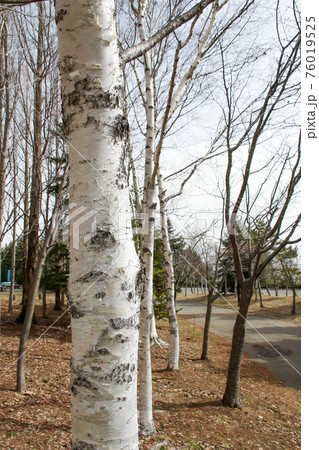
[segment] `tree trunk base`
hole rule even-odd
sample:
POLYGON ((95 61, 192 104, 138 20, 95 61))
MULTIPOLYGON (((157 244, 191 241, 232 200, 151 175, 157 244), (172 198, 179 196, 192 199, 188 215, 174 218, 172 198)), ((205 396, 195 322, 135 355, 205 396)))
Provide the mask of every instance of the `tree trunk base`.
POLYGON ((239 398, 233 398, 229 396, 225 395, 224 395, 222 399, 222 404, 229 407, 234 408, 242 409, 242 406, 239 398))
POLYGON ((56 311, 61 311, 64 309, 60 306, 54 306, 53 310, 56 311))
POLYGON ((166 370, 167 371, 171 371, 178 372, 180 371, 179 367, 175 367, 171 365, 168 363, 166 370))
POLYGON ((157 431, 153 422, 151 423, 139 423, 139 436, 141 437, 145 437, 153 435, 157 433, 157 431))
POLYGON ((18 393, 25 394, 23 393, 27 392, 26 387, 24 386, 17 386, 16 391, 18 393))

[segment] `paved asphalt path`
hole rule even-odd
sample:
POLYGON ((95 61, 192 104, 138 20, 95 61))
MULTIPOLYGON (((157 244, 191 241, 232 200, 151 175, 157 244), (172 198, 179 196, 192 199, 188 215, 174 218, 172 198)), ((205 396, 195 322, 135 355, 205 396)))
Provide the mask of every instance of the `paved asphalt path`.
MULTIPOLYGON (((250 355, 251 359, 265 366, 290 387, 300 390, 301 386, 301 329, 300 324, 290 321, 266 317, 249 312, 246 328, 245 346, 244 351, 250 355)), ((231 341, 233 327, 237 313, 238 312, 231 309, 213 306, 212 317, 210 331, 215 334, 231 341)), ((205 304, 177 301, 178 315, 202 327, 204 326, 206 308, 205 304)))

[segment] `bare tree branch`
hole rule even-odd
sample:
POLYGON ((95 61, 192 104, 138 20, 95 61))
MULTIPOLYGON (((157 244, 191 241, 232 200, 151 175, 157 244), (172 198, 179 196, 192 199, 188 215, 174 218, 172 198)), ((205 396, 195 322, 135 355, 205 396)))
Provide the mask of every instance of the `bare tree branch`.
POLYGON ((15 1, 9 0, 2 0, 1 2, 0 0, 0 5, 2 5, 10 7, 18 6, 22 6, 33 3, 37 3, 47 1, 49 0, 13 0, 15 1))
MULTIPOLYGON (((189 10, 180 16, 174 19, 169 21, 166 25, 147 40, 143 42, 125 50, 121 55, 121 64, 124 64, 144 54, 162 40, 175 30, 199 14, 208 6, 212 3, 218 0, 202 0, 189 10)), ((225 0, 218 8, 219 9, 229 0, 225 0)))

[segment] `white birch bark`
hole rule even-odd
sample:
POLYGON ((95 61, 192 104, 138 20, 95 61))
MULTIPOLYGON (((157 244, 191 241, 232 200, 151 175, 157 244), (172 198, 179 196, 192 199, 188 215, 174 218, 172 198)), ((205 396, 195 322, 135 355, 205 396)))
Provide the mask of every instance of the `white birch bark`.
POLYGON ((170 245, 168 231, 168 227, 166 209, 165 192, 163 186, 162 175, 158 172, 158 181, 160 205, 161 227, 165 264, 165 269, 167 277, 166 290, 167 310, 168 314, 170 333, 169 359, 167 368, 167 370, 179 370, 179 333, 178 324, 174 298, 175 300, 174 289, 175 291, 174 278, 173 257, 170 245))
POLYGON ((129 151, 130 169, 132 173, 133 186, 135 198, 135 208, 137 213, 139 214, 142 212, 142 208, 140 200, 140 191, 139 187, 138 182, 135 165, 133 158, 132 151, 132 147, 133 146, 129 145, 129 151))
MULTIPOLYGON (((154 164, 153 159, 155 148, 154 89, 152 75, 152 62, 149 53, 144 54, 144 66, 146 89, 146 117, 147 121, 146 130, 145 171, 144 179, 143 212, 146 219, 146 227, 143 231, 142 250, 141 254, 143 275, 143 289, 141 297, 141 306, 140 313, 141 321, 139 355, 139 401, 138 405, 139 413, 139 431, 141 435, 148 435, 152 434, 156 431, 153 420, 152 397, 152 390, 151 345, 151 335, 153 315, 153 263, 154 247, 155 213, 156 208, 155 185, 153 176, 154 164)), ((140 8, 137 12, 138 27, 142 44, 146 40, 144 25, 144 14, 147 3, 146 1, 140 1, 140 8)))
POLYGON ((118 220, 121 216, 127 219, 130 215, 129 192, 127 184, 126 163, 126 144, 128 133, 128 125, 122 111, 121 102, 122 93, 115 25, 113 0, 57 0, 56 7, 63 94, 64 122, 69 141, 70 155, 70 201, 96 212, 97 229, 85 243, 91 224, 87 222, 80 227, 79 248, 72 248, 73 234, 71 230, 69 296, 72 318, 72 449, 138 449, 137 402, 137 349, 139 320, 138 305, 135 295, 135 284, 138 262, 132 238, 131 229, 127 229, 129 220, 118 220))

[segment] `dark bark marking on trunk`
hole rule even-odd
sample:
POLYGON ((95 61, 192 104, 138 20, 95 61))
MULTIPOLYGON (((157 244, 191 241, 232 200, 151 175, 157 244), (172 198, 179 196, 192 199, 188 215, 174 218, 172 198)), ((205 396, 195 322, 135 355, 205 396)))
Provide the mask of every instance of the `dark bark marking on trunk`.
POLYGON ((116 143, 117 142, 124 140, 126 141, 128 138, 129 128, 129 124, 127 119, 124 115, 118 114, 115 118, 112 124, 113 133, 113 137, 116 143))
POLYGON ((95 294, 94 297, 94 298, 101 299, 105 297, 106 295, 106 293, 104 292, 99 292, 95 294))
POLYGON ((73 319, 77 319, 83 317, 85 314, 78 308, 74 305, 72 305, 69 309, 69 313, 73 319))
POLYGON ((110 351, 106 348, 101 348, 97 350, 96 349, 96 353, 100 355, 105 355, 110 354, 110 351))
POLYGON ((102 87, 95 82, 96 78, 92 78, 89 74, 84 78, 74 83, 75 90, 67 95, 70 96, 75 95, 75 97, 78 95, 83 96, 88 102, 92 101, 92 106, 95 110, 96 107, 105 107, 110 109, 114 109, 120 106, 120 100, 122 96, 122 88, 120 85, 113 88, 112 91, 104 91, 102 87), (92 93, 90 94, 85 94, 87 92, 92 93))
POLYGON ((129 142, 128 138, 129 134, 129 124, 126 117, 121 114, 117 115, 112 123, 113 135, 114 143, 122 142, 120 159, 119 159, 116 179, 115 183, 121 190, 128 186, 128 165, 129 161, 127 156, 128 154, 128 150, 129 142))
POLYGON ((103 130, 106 124, 106 123, 97 119, 93 116, 88 116, 86 122, 82 125, 86 128, 91 125, 94 125, 94 129, 98 131, 101 130, 103 130))
MULTIPOLYGON (((84 78, 74 83, 74 91, 62 95, 63 110, 65 110, 65 106, 72 107, 76 107, 77 110, 83 110, 82 105, 86 105, 86 107, 93 110, 106 108, 109 109, 115 109, 120 107, 122 96, 122 86, 116 86, 110 91, 105 91, 101 85, 99 80, 88 75, 84 78)), ((72 124, 74 116, 78 111, 74 111, 67 115, 64 121, 64 130, 67 135, 72 131, 72 124)), ((64 58, 62 70, 62 72, 69 73, 74 70, 72 56, 68 56, 64 58)), ((89 115, 83 125, 86 126, 92 124, 99 129, 106 124, 97 120, 94 116, 89 115)), ((128 123, 126 119, 127 127, 123 125, 123 120, 121 120, 122 125, 121 130, 114 133, 114 137, 115 139, 121 135, 128 134, 128 123)), ((113 128, 119 122, 118 118, 112 126, 113 128)), ((123 118, 123 116, 119 115, 117 117, 123 118)))
POLYGON ((98 280, 100 281, 104 281, 108 279, 108 275, 104 272, 100 271, 91 271, 89 272, 78 279, 75 281, 80 282, 93 282, 98 280))
POLYGON ((99 366, 90 366, 90 367, 92 370, 93 371, 97 372, 102 370, 103 369, 99 366))
POLYGON ((69 73, 73 71, 74 67, 74 61, 72 56, 71 55, 67 55, 63 57, 63 64, 60 64, 60 71, 63 73, 69 73))
POLYGON ((108 227, 103 226, 100 225, 97 229, 95 234, 91 237, 90 241, 90 245, 97 248, 108 248, 115 245, 117 241, 113 234, 109 231, 108 227))
POLYGON ((133 363, 123 363, 125 364, 120 364, 116 366, 113 370, 110 375, 106 377, 109 378, 113 381, 114 381, 118 384, 130 383, 132 381, 132 377, 131 373, 135 371, 137 366, 133 363))
MULTIPOLYGON (((127 295, 127 299, 130 303, 133 299, 134 301, 134 291, 131 289, 133 288, 132 284, 127 284, 129 283, 125 282, 121 284, 121 289, 124 291, 129 291, 127 295)), ((135 302, 136 304, 136 299, 135 302)))
POLYGON ((115 337, 120 343, 124 343, 128 341, 129 341, 129 337, 126 336, 122 334, 117 334, 115 337))
POLYGON ((84 316, 84 314, 80 309, 78 306, 77 301, 74 301, 70 295, 70 294, 68 291, 66 294, 68 307, 69 313, 71 316, 71 317, 75 319, 80 318, 84 316))
MULTIPOLYGON (((65 136, 68 136, 70 133, 72 121, 73 117, 77 114, 74 112, 67 114, 63 114, 63 131, 65 136)), ((64 109, 63 107, 62 109, 64 109)))
POLYGON ((60 10, 56 12, 55 19, 56 24, 57 24, 61 21, 63 20, 64 16, 65 15, 67 14, 67 10, 63 9, 60 9, 60 10))
POLYGON ((117 318, 111 319, 111 323, 113 328, 115 329, 130 328, 138 329, 139 327, 139 320, 138 315, 133 315, 135 316, 132 316, 127 319, 117 318))
POLYGON ((77 395, 77 391, 76 386, 80 387, 84 387, 92 391, 98 391, 98 389, 97 388, 93 386, 92 382, 88 380, 88 374, 84 372, 79 372, 75 377, 72 383, 71 388, 71 393, 72 391, 73 395, 77 395))
POLYGON ((72 447, 71 445, 72 450, 98 450, 98 447, 89 443, 82 441, 78 441, 72 442, 72 447))
MULTIPOLYGON (((176 329, 170 329, 170 335, 172 336, 176 336, 178 334, 176 329)), ((174 320, 169 321, 172 323, 176 323, 176 321, 174 320)))
MULTIPOLYGON (((94 365, 90 366, 92 372, 83 371, 76 366, 73 362, 71 365, 72 372, 74 373, 74 377, 73 381, 71 385, 71 392, 75 397, 78 393, 78 387, 83 387, 89 390, 93 393, 98 394, 99 390, 95 385, 95 381, 101 382, 109 380, 118 384, 131 383, 133 380, 132 374, 137 372, 137 367, 135 363, 126 363, 122 363, 115 366, 108 374, 102 373, 102 367, 94 365)), ((127 400, 125 396, 122 400, 123 401, 127 400)), ((106 349, 100 349, 103 350, 108 350, 106 349)))

